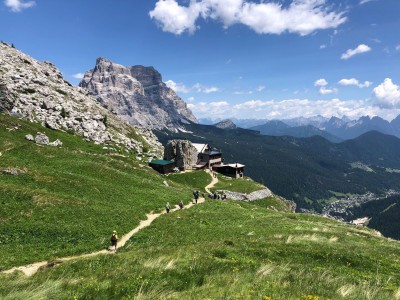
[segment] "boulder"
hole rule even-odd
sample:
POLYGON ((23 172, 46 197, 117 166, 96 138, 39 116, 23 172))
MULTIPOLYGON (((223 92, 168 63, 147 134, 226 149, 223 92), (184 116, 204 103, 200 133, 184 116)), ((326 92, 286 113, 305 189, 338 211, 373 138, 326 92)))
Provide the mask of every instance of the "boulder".
POLYGON ((170 140, 164 149, 164 159, 168 160, 175 161, 177 168, 190 169, 197 164, 198 158, 198 154, 197 150, 190 141, 184 140, 170 140))
POLYGON ((35 139, 31 134, 27 134, 25 137, 26 140, 30 141, 34 141, 35 139))
POLYGON ((54 141, 47 144, 50 146, 56 147, 60 147, 62 146, 62 142, 58 139, 57 139, 54 141))
POLYGON ((49 143, 49 138, 43 133, 38 132, 35 138, 35 143, 44 145, 48 145, 49 143))

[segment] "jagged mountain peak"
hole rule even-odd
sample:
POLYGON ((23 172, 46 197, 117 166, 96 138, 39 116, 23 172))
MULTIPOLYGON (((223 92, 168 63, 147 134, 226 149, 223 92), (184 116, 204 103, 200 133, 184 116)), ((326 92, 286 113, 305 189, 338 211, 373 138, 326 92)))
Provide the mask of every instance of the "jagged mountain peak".
POLYGON ((60 71, 51 62, 40 62, 5 43, 0 43, 0 111, 21 117, 55 130, 71 131, 78 135, 83 136, 86 140, 101 144, 117 144, 124 147, 128 150, 133 150, 138 153, 142 152, 143 142, 147 142, 150 146, 154 146, 153 151, 159 151, 161 147, 152 132, 143 128, 134 128, 121 119, 99 105, 93 97, 88 96, 86 91, 72 85, 64 79, 60 71), (134 135, 136 139, 130 138, 134 135))
POLYGON ((213 125, 214 126, 221 129, 236 129, 237 127, 233 122, 233 121, 229 119, 225 119, 213 125))
POLYGON ((182 120, 197 123, 197 119, 187 107, 186 103, 171 89, 163 82, 161 74, 153 67, 146 67, 141 65, 129 66, 125 66, 115 63, 108 59, 100 57, 96 60, 96 64, 94 68, 86 72, 83 79, 79 85, 96 98, 98 102, 133 125, 135 125, 159 129, 166 128, 172 129, 177 127, 182 120))

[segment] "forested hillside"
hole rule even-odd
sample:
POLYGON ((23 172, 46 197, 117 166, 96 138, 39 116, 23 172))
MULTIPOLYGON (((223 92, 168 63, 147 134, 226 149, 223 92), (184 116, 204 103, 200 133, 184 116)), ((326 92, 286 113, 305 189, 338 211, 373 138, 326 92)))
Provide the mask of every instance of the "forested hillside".
POLYGON ((378 194, 383 194, 389 189, 400 190, 400 157, 400 139, 376 132, 369 132, 356 139, 340 143, 332 143, 318 136, 308 138, 280 137, 262 136, 255 131, 237 128, 238 129, 225 130, 206 125, 189 124, 185 125, 188 132, 173 133, 164 131, 156 133, 162 143, 174 138, 185 138, 197 143, 208 143, 222 152, 226 162, 239 162, 245 164, 245 174, 264 183, 275 193, 295 201, 299 208, 310 208, 319 209, 323 203, 338 193, 347 194, 363 194, 369 191, 378 194))

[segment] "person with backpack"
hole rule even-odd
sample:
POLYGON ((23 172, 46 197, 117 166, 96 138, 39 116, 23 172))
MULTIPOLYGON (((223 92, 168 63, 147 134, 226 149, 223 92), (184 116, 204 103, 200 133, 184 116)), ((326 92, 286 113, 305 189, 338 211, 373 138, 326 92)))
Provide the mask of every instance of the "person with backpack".
POLYGON ((169 213, 170 211, 170 206, 169 202, 167 202, 166 207, 166 212, 169 213))
POLYGON ((114 230, 111 237, 111 247, 114 247, 114 251, 118 250, 117 249, 118 236, 116 231, 114 230))
POLYGON ((183 210, 184 205, 182 199, 178 204, 181 210, 182 208, 183 210))

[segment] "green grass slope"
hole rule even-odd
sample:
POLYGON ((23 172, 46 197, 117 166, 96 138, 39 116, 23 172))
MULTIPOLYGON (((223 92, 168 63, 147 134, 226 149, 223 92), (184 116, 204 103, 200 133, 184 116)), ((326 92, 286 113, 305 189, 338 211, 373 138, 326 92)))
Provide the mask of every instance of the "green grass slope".
POLYGON ((41 299, 248 299, 400 299, 400 246, 399 242, 380 237, 374 231, 341 223, 316 216, 272 211, 249 203, 211 200, 203 204, 184 210, 161 216, 149 227, 142 230, 116 255, 106 255, 65 263, 54 268, 42 270, 31 278, 16 274, 10 275, 0 275, 0 280, 4 283, 0 288, 0 299, 41 299))
POLYGON ((191 187, 160 176, 144 163, 138 162, 133 157, 118 155, 109 155, 101 146, 86 142, 79 137, 60 132, 48 130, 40 126, 0 114, 0 270, 27 263, 106 248, 109 242, 109 235, 112 230, 116 229, 120 235, 132 229, 143 219, 148 212, 162 209, 167 201, 174 205, 180 200, 190 201, 191 196, 191 187), (38 145, 25 139, 26 134, 34 135, 38 132, 45 132, 52 141, 58 138, 63 142, 63 146, 59 148, 38 145), (3 172, 10 169, 18 171, 20 175, 10 175, 3 172), (163 183, 166 179, 168 186, 163 183))
MULTIPOLYGON (((379 299, 400 300, 400 243, 380 236, 374 231, 311 215, 288 213, 286 205, 279 206, 279 196, 247 203, 236 201, 208 200, 203 204, 161 216, 148 227, 141 230, 122 248, 115 254, 73 260, 50 268, 41 269, 30 278, 18 272, 8 274, 0 273, 0 299, 275 299, 379 299)), ((146 213, 163 209, 167 200, 173 204, 180 200, 190 201, 194 189, 201 189, 212 180, 208 174, 197 172, 160 176, 133 157, 109 154, 99 146, 84 142, 79 137, 45 129, 36 125, 0 115, 0 170, 12 169, 21 171, 19 175, 0 174, 0 270, 20 265, 80 253, 86 253, 106 248, 109 244, 110 231, 116 229, 122 234, 137 226, 146 213), (51 140, 58 138, 65 144, 60 148, 39 146, 24 139, 25 134, 38 132, 44 130, 51 140)), ((240 192, 247 192, 264 187, 255 182, 222 178, 218 186, 240 192)))

